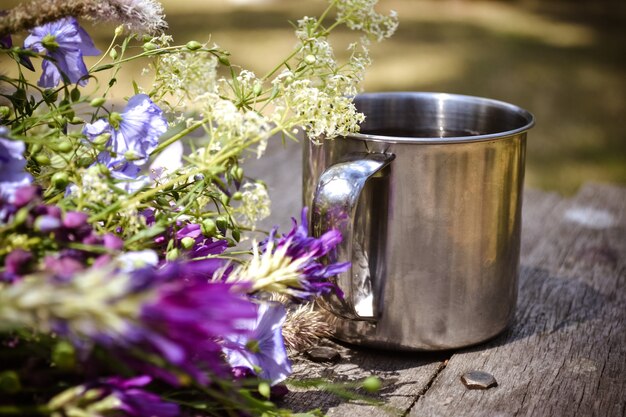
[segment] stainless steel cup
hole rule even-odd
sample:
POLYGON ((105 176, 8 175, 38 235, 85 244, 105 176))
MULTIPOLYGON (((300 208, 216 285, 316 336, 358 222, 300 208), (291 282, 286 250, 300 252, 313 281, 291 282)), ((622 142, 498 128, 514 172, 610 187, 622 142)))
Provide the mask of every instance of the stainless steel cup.
POLYGON ((497 335, 512 321, 516 307, 526 132, 535 123, 530 113, 511 104, 483 98, 448 94, 404 92, 363 94, 356 98, 357 108, 367 116, 360 133, 325 142, 321 145, 305 144, 303 175, 304 204, 310 207, 311 225, 316 236, 334 227, 343 233, 343 242, 330 256, 328 261, 352 261, 352 269, 335 278, 345 297, 329 296, 321 303, 337 317, 335 333, 337 338, 351 343, 389 349, 412 350, 443 350, 475 344, 497 335))

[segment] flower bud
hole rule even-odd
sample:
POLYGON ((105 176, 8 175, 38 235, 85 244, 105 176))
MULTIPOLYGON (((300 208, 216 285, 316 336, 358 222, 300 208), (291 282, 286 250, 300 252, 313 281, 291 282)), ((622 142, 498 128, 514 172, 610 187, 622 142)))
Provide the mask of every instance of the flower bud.
POLYGON ((35 155, 34 159, 37 163, 37 164, 41 166, 45 166, 50 165, 51 162, 49 157, 47 155, 43 154, 37 154, 39 155, 35 155))
POLYGON ((143 46, 144 51, 148 52, 151 51, 158 49, 158 46, 154 43, 150 42, 146 42, 143 46))
POLYGON ((99 107, 103 105, 106 101, 107 100, 103 97, 99 97, 92 99, 90 102, 90 106, 95 107, 99 107))
POLYGON ((10 108, 7 106, 0 106, 0 119, 5 119, 9 117, 11 112, 10 108))
POLYGON ((217 230, 216 222, 211 219, 205 219, 201 224, 201 230, 204 236, 209 237, 210 237, 214 236, 217 230))
POLYGON ((181 244, 184 249, 191 249, 194 245, 196 240, 188 236, 181 239, 181 244))
POLYGON ((7 370, 0 372, 0 392, 7 394, 14 394, 18 393, 21 389, 21 384, 19 376, 15 371, 7 370))
POLYGON ((35 143, 30 146, 29 151, 31 155, 34 155, 41 151, 41 149, 44 147, 39 143, 35 143))
POLYGON ((91 157, 82 157, 77 160, 77 166, 82 168, 86 168, 92 164, 93 162, 93 158, 91 157))
POLYGON ((92 142, 95 145, 103 145, 107 143, 111 136, 111 134, 109 133, 104 133, 97 136, 96 136, 92 142))
POLYGON ((57 100, 58 96, 58 92, 52 89, 46 89, 43 94, 44 100, 48 103, 54 102, 57 100))
POLYGON ((65 371, 74 370, 76 363, 76 359, 75 350, 73 346, 69 343, 65 341, 61 341, 55 345, 52 352, 52 361, 58 369, 65 371))
POLYGON ((120 25, 116 27, 114 32, 115 36, 119 36, 123 33, 124 29, 124 26, 122 25, 120 25))
POLYGON ((231 65, 229 59, 226 55, 220 55, 218 58, 218 60, 221 64, 225 66, 229 66, 231 65))
POLYGON ((255 82, 253 89, 253 93, 255 96, 259 96, 262 92, 262 84, 258 82, 256 84, 255 82))
POLYGON ((124 153, 124 158, 128 161, 134 161, 142 159, 142 156, 137 153, 137 152, 133 150, 129 150, 124 153))
POLYGON ((97 164, 97 167, 101 174, 106 175, 106 176, 110 175, 110 171, 108 167, 106 165, 102 164, 97 164))
POLYGON ((243 195, 241 192, 237 191, 238 192, 233 193, 232 198, 233 200, 240 201, 242 199, 243 195))
POLYGON ((197 50, 201 48, 202 48, 202 44, 199 43, 199 42, 192 40, 193 41, 189 41, 186 45, 186 48, 193 51, 197 50))
POLYGON ((378 377, 372 376, 371 376, 367 378, 362 382, 362 386, 366 391, 371 392, 377 392, 381 387, 381 381, 378 377))
POLYGON ((169 250, 166 255, 166 259, 167 261, 171 261, 175 260, 179 257, 179 253, 178 249, 174 248, 170 250, 169 250))
POLYGON ((53 148, 58 151, 64 153, 66 153, 72 150, 73 148, 72 142, 66 139, 61 139, 53 145, 53 148))
POLYGON ((85 121, 81 118, 76 116, 69 121, 69 123, 75 125, 79 124, 83 124, 84 122, 85 121))
POLYGON ((79 88, 73 88, 70 93, 70 97, 73 102, 75 102, 79 100, 81 95, 80 90, 77 89, 79 88))
POLYGON ((315 63, 316 62, 316 58, 314 55, 310 54, 306 56, 305 57, 304 59, 305 63, 310 65, 315 63))
POLYGON ((220 197, 220 200, 223 205, 226 206, 228 205, 230 201, 230 197, 228 195, 224 194, 223 193, 220 197))
POLYGON ((222 216, 218 216, 215 221, 217 227, 223 234, 226 230, 228 225, 228 221, 226 217, 222 216))
POLYGON ((13 226, 15 227, 27 221, 29 216, 29 211, 27 207, 24 207, 17 211, 17 212, 13 218, 12 223, 13 226))
POLYGON ((258 391, 261 396, 268 399, 270 398, 271 390, 270 385, 265 381, 262 382, 258 384, 258 391))
POLYGON ((231 232, 232 238, 237 242, 239 242, 241 239, 241 233, 239 229, 233 229, 231 232))
POLYGON ((52 175, 51 180, 52 184, 58 189, 62 189, 66 187, 67 186, 69 182, 69 178, 67 173, 65 172, 56 172, 56 173, 52 175))

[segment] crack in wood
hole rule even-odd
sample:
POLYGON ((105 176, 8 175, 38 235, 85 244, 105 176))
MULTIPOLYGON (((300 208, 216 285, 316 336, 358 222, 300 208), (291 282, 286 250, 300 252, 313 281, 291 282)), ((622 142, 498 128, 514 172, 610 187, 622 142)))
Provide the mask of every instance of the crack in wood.
POLYGON ((422 396, 423 397, 430 388, 434 383, 437 378, 446 367, 451 356, 441 362, 441 364, 437 368, 428 382, 416 396, 414 400, 402 415, 402 417, 407 417, 411 410, 419 400, 422 396))

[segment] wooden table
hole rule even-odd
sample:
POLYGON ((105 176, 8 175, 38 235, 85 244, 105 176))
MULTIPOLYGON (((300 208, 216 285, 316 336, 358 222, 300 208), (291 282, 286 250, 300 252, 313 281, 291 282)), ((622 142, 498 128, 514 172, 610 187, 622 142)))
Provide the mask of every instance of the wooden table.
MULTIPOLYGON (((522 248, 518 306, 515 321, 511 328, 491 341, 475 347, 444 353, 404 353, 375 351, 335 345, 342 355, 338 364, 317 364, 300 357, 294 360, 294 378, 307 378, 320 376, 333 381, 353 381, 377 374, 383 381, 383 386, 376 397, 384 401, 384 408, 361 403, 348 403, 324 391, 291 391, 281 405, 300 411, 319 408, 330 416, 364 417, 369 416, 622 416, 626 415, 626 187, 601 184, 585 184, 574 197, 564 198, 557 194, 528 189, 524 194, 522 248), (460 381, 461 375, 470 370, 487 371, 496 377, 499 386, 486 390, 468 390, 460 381)), ((267 158, 251 162, 249 172, 267 181, 273 201, 273 215, 265 224, 278 224, 286 231, 290 226, 289 216, 298 216, 301 205, 300 165, 301 161, 299 145, 289 144, 282 150, 271 145, 267 158)))

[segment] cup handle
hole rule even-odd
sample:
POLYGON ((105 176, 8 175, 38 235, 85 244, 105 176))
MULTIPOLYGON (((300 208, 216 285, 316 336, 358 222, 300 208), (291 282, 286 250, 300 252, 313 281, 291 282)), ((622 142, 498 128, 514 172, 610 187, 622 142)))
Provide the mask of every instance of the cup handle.
POLYGON ((342 235, 342 242, 338 245, 327 255, 329 263, 351 261, 352 267, 334 278, 336 284, 344 294, 343 299, 334 294, 324 296, 319 302, 322 306, 336 315, 347 319, 371 321, 376 321, 376 301, 378 297, 374 292, 379 286, 374 285, 369 296, 356 299, 359 294, 354 281, 359 278, 355 266, 361 259, 355 259, 354 240, 355 216, 360 195, 368 179, 376 174, 393 161, 396 155, 381 153, 351 153, 324 171, 320 177, 312 205, 311 223, 313 235, 317 237, 332 229, 338 230, 342 235))

